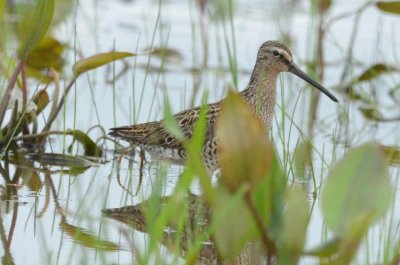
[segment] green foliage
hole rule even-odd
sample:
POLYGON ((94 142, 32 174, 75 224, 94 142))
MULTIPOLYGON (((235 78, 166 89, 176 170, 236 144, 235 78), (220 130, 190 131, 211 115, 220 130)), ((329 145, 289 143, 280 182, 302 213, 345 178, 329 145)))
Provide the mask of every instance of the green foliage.
POLYGON ((52 20, 53 15, 54 11, 54 0, 35 0, 32 6, 34 8, 26 8, 25 10, 27 13, 22 16, 24 18, 19 23, 20 45, 18 49, 18 54, 21 59, 25 60, 31 51, 35 49, 36 47, 42 40, 47 33, 52 20))
POLYGON ((89 167, 95 165, 94 163, 88 160, 83 157, 69 155, 65 154, 47 153, 40 153, 36 154, 30 154, 29 157, 32 160, 38 162, 43 165, 53 166, 57 166, 75 168, 80 168, 89 167))
POLYGON ((287 191, 286 206, 286 210, 284 211, 283 218, 282 234, 281 239, 282 243, 281 250, 279 254, 279 259, 281 264, 297 264, 300 257, 302 255, 306 237, 310 213, 307 196, 301 188, 295 186, 287 191))
POLYGON ((229 92, 222 107, 222 112, 218 118, 216 132, 216 136, 219 141, 218 157, 221 169, 221 180, 231 191, 235 191, 243 185, 247 184, 253 188, 259 184, 260 180, 266 176, 270 170, 272 163, 272 156, 273 154, 272 147, 268 140, 266 130, 259 117, 255 116, 248 105, 241 99, 239 95, 233 92, 229 92))
POLYGON ((400 13, 400 1, 377 1, 375 4, 378 9, 387 13, 395 14, 399 15, 400 13))
POLYGON ((67 223, 66 219, 63 218, 63 219, 60 224, 60 228, 76 242, 88 248, 92 248, 99 251, 117 251, 121 249, 122 248, 118 245, 109 241, 103 240, 79 227, 77 227, 67 223))
POLYGON ((247 188, 244 187, 236 193, 232 194, 224 187, 219 187, 215 189, 215 199, 212 205, 213 215, 214 217, 211 225, 215 240, 216 245, 222 258, 231 260, 237 257, 248 243, 259 238, 259 232, 253 217, 245 201, 244 196, 247 188))
POLYGON ((6 0, 0 0, 0 23, 2 23, 4 12, 6 4, 6 0))
MULTIPOLYGON (((325 220, 329 228, 333 230, 338 237, 345 237, 350 233, 356 224, 366 216, 370 216, 371 223, 383 216, 390 204, 393 196, 393 189, 390 183, 386 161, 382 153, 376 144, 366 144, 352 150, 344 156, 332 170, 327 179, 322 195, 322 209, 325 220)), ((368 229, 368 226, 363 227, 368 229)))
MULTIPOLYGON (((65 134, 70 135, 74 137, 74 140, 76 140, 83 146, 84 150, 84 155, 97 157, 101 156, 103 152, 102 151, 96 144, 87 134, 82 131, 78 130, 69 130, 65 132, 67 133, 65 134)), ((71 149, 71 148, 72 147, 68 148, 71 149)))
POLYGON ((100 53, 81 60, 75 63, 72 68, 73 73, 75 78, 79 76, 81 74, 90 70, 92 70, 104 65, 112 62, 117 60, 133 56, 135 56, 135 54, 134 53, 126 52, 120 52, 114 51, 112 52, 100 53))

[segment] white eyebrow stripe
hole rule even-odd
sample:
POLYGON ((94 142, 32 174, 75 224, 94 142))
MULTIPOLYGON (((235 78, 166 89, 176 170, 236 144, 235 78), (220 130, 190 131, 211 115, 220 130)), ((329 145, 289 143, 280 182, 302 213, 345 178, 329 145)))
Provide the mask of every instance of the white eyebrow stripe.
POLYGON ((277 49, 288 62, 292 62, 292 58, 291 56, 286 50, 282 49, 277 49))

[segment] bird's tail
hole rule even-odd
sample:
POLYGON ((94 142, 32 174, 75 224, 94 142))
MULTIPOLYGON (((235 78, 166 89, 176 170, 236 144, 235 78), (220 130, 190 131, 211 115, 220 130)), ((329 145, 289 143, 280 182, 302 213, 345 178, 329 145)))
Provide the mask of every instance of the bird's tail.
POLYGON ((107 134, 113 137, 116 137, 121 138, 127 140, 129 140, 130 132, 132 128, 127 126, 123 126, 125 127, 120 127, 110 128, 110 132, 107 134))

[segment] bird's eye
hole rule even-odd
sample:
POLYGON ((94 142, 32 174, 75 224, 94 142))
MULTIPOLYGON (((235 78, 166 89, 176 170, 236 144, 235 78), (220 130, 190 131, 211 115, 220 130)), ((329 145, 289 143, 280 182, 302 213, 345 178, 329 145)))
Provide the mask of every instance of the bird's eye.
POLYGON ((278 50, 273 50, 273 52, 272 52, 275 57, 280 57, 281 54, 280 53, 278 50))

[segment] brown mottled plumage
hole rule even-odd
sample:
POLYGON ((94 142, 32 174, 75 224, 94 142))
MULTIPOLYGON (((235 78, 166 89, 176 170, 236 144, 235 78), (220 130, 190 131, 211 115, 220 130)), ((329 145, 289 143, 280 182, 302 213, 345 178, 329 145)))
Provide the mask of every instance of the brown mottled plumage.
MULTIPOLYGON (((309 83, 324 93, 334 101, 338 100, 323 87, 303 72, 294 64, 291 51, 283 43, 276 41, 267 41, 261 45, 257 56, 256 63, 251 76, 250 81, 246 89, 239 93, 242 97, 251 107, 254 112, 258 114, 266 127, 270 129, 272 121, 276 99, 276 85, 279 72, 287 71, 293 73, 309 83)), ((186 158, 186 151, 177 139, 168 134, 162 124, 162 121, 156 121, 147 123, 129 126, 119 127, 111 129, 110 135, 121 138, 139 146, 157 158, 167 160, 177 164, 183 164, 186 158)), ((218 168, 217 147, 217 141, 214 133, 216 118, 221 109, 222 101, 207 105, 207 128, 202 156, 209 171, 212 172, 218 168)), ((194 124, 200 112, 200 107, 196 107, 177 113, 175 116, 180 128, 187 139, 191 138, 194 124)))

